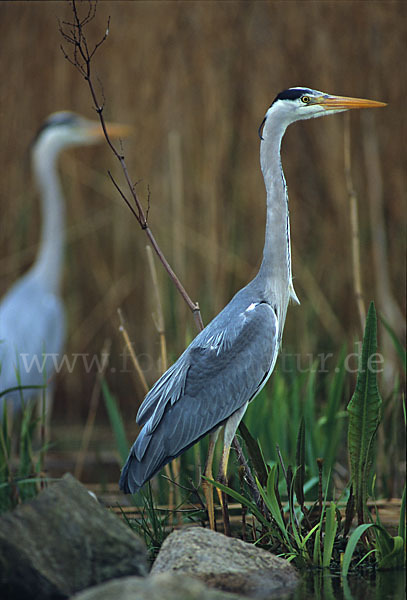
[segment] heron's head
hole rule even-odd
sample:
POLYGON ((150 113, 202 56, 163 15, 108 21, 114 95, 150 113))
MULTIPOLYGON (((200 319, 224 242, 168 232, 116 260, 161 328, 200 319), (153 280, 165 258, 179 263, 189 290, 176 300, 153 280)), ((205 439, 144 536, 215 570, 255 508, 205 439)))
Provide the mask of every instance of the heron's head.
POLYGON ((304 87, 293 87, 279 93, 273 102, 266 114, 265 121, 269 118, 279 121, 285 127, 294 122, 300 120, 314 118, 345 111, 351 109, 355 109, 386 106, 386 103, 371 100, 331 95, 324 92, 304 87))
MULTIPOLYGON (((104 135, 100 122, 87 119, 75 113, 68 111, 61 111, 52 114, 46 119, 37 134, 32 144, 35 149, 39 148, 56 154, 65 148, 76 146, 89 145, 97 143, 104 139, 104 135)), ((114 123, 107 123, 107 131, 112 139, 128 135, 130 131, 130 127, 114 123)))

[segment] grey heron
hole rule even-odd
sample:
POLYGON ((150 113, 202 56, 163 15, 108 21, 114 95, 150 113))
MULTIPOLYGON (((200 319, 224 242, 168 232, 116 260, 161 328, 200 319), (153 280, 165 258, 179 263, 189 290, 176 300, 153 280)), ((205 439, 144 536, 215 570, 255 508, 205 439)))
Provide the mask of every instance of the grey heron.
MULTIPOLYGON (((68 110, 50 114, 39 130, 32 146, 32 165, 41 200, 42 216, 42 230, 40 244, 35 261, 31 267, 7 292, 0 303, 0 392, 20 386, 42 386, 54 372, 57 360, 63 348, 65 336, 65 323, 63 302, 60 296, 60 288, 63 263, 65 209, 63 196, 57 169, 57 160, 62 150, 69 147, 93 144, 104 139, 100 122, 89 120, 68 110)), ((125 136, 128 128, 115 124, 108 124, 108 131, 112 137, 125 136)), ((12 400, 14 410, 20 405, 21 391, 15 390, 6 395, 12 400)), ((32 388, 23 392, 24 402, 39 392, 32 388)), ((47 413, 49 418, 51 393, 47 393, 47 413)), ((4 399, 3 395, 0 399, 0 409, 4 399)))
MULTIPOLYGON (((267 209, 265 241, 261 266, 255 278, 238 292, 221 312, 199 333, 179 358, 158 380, 146 396, 137 414, 137 422, 142 428, 131 449, 120 478, 120 488, 127 493, 134 493, 167 463, 184 452, 204 436, 211 433, 207 465, 204 473, 211 478, 214 447, 221 426, 224 426, 224 442, 219 477, 226 483, 227 466, 231 442, 248 405, 265 385, 274 368, 281 343, 289 300, 299 303, 293 287, 291 263, 290 232, 287 188, 280 157, 281 141, 288 125, 300 120, 325 116, 351 109, 386 106, 382 102, 331 95, 304 87, 293 87, 278 94, 268 110, 260 127, 260 161, 267 194, 267 209)), ((213 501, 204 486, 211 528, 214 528, 213 501)))

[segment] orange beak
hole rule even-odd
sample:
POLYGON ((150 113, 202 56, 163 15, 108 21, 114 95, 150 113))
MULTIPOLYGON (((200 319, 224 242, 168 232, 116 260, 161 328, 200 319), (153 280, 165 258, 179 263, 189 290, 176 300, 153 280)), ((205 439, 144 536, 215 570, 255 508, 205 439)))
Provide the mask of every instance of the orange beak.
MULTIPOLYGON (((127 137, 132 131, 132 127, 123 124, 115 123, 111 123, 107 122, 106 125, 107 132, 110 138, 114 139, 127 137)), ((101 124, 98 122, 91 122, 86 129, 86 133, 91 137, 95 138, 95 139, 104 137, 104 133, 101 124)))
POLYGON ((383 107, 387 105, 387 103, 366 99, 338 96, 324 95, 312 99, 312 104, 320 105, 326 110, 341 110, 367 108, 383 107))

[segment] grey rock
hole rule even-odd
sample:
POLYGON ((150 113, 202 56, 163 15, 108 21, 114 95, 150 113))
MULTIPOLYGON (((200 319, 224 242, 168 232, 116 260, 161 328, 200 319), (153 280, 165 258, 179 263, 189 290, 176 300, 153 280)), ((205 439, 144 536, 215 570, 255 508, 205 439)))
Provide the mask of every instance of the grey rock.
POLYGON ((208 588, 199 580, 177 573, 168 572, 155 575, 146 578, 128 577, 115 580, 96 586, 73 596, 70 600, 248 600, 241 596, 208 588))
POLYGON ((296 569, 288 562, 268 552, 238 539, 230 538, 207 529, 195 527, 175 531, 166 538, 153 566, 151 573, 156 574, 169 571, 181 573, 185 575, 197 577, 209 586, 226 591, 238 593, 254 598, 263 598, 268 600, 280 596, 293 590, 299 581, 296 569))
POLYGON ((96 502, 84 487, 70 475, 65 475, 63 479, 51 485, 33 500, 19 506, 15 510, 0 517, 0 598, 40 600, 66 598, 78 591, 112 578, 130 575, 146 575, 148 570, 144 543, 115 515, 96 502))

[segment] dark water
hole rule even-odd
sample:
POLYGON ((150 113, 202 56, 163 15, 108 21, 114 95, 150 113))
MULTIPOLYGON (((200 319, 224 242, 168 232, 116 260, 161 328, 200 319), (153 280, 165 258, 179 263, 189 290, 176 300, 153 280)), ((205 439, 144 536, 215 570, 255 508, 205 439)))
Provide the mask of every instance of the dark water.
POLYGON ((356 576, 350 576, 344 580, 338 576, 312 571, 303 574, 301 582, 295 591, 290 595, 285 597, 285 600, 386 600, 401 600, 406 598, 406 573, 402 570, 397 571, 387 571, 377 572, 369 577, 360 575, 356 576))

